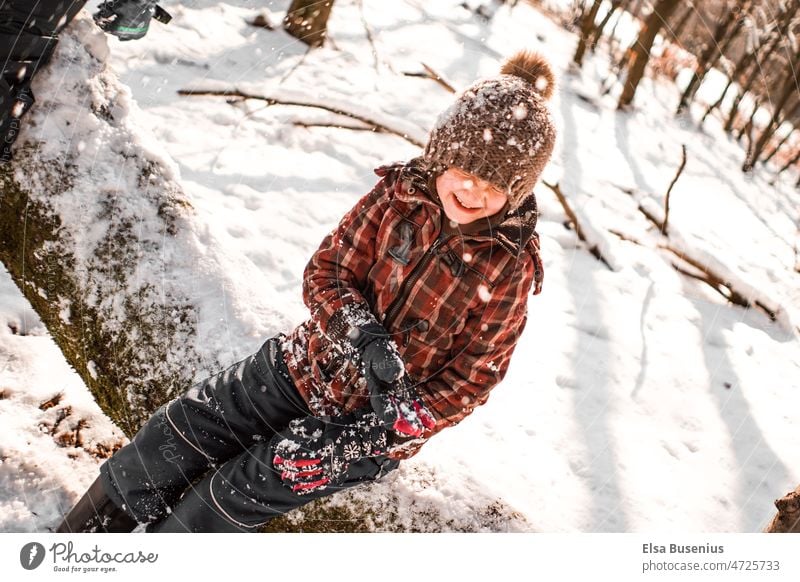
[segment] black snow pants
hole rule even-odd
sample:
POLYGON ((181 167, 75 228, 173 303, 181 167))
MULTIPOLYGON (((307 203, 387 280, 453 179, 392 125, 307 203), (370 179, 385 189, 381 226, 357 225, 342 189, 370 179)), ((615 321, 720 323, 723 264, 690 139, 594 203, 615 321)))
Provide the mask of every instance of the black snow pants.
POLYGON ((37 71, 47 63, 58 40, 58 34, 75 16, 87 0, 6 0, 0 3, 0 163, 11 159, 11 146, 16 139, 21 118, 35 102, 30 84, 37 71))
POLYGON ((181 396, 159 408, 128 444, 117 452, 100 467, 103 487, 114 502, 141 523, 148 523, 148 532, 253 532, 271 519, 312 500, 381 476, 398 466, 399 462, 385 457, 367 458, 351 464, 343 484, 305 495, 297 495, 284 485, 272 464, 271 437, 293 419, 311 414, 289 377, 279 346, 282 334, 265 341, 257 352, 223 371, 193 386, 181 396))

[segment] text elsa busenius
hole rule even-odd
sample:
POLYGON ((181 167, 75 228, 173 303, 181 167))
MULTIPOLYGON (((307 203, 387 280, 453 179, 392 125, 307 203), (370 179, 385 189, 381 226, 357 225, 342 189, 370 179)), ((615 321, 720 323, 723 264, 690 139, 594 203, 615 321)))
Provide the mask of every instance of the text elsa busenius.
POLYGON ((55 543, 49 548, 55 565, 62 564, 102 565, 115 564, 151 564, 156 562, 159 556, 157 553, 131 552, 105 552, 96 545, 88 551, 75 552, 72 541, 64 543, 60 542, 55 543))
POLYGON ((717 554, 724 554, 724 547, 721 545, 712 545, 707 543, 703 545, 681 545, 672 543, 667 546, 663 545, 658 545, 651 543, 642 544, 642 553, 647 554, 667 553, 672 554, 704 554, 708 553, 717 554))

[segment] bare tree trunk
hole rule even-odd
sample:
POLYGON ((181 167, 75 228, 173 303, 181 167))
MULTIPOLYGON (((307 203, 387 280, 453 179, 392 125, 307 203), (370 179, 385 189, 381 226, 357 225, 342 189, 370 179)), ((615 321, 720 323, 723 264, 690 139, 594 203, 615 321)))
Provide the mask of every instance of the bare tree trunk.
POLYGON ((736 65, 729 77, 726 85, 723 91, 717 101, 708 107, 701 120, 701 125, 711 112, 721 106, 725 99, 730 88, 734 82, 750 65, 755 58, 757 52, 753 51, 754 52, 745 52, 736 65))
MULTIPOLYGON (((91 392, 101 409, 130 437, 160 404, 190 387, 196 371, 220 364, 211 353, 202 354, 202 345, 210 338, 198 329, 198 321, 205 326, 213 321, 191 296, 192 257, 197 255, 190 202, 161 160, 136 145, 140 138, 125 114, 126 91, 94 51, 99 47, 106 51, 104 36, 86 15, 79 15, 63 34, 50 65, 36 77, 37 105, 29 112, 25 122, 41 129, 20 136, 13 163, 0 167, 0 258, 64 355, 91 392), (83 153, 77 144, 89 139, 81 128, 92 128, 96 151, 83 153), (49 138, 47 148, 37 141, 36 135, 45 131, 49 138), (60 72, 66 67, 78 72, 65 80, 60 72), (70 107, 70 117, 47 114, 70 107), (97 172, 95 164, 110 171, 97 172)), ((220 280, 209 270, 209 285, 220 280)))
POLYGON ((623 2, 623 0, 612 0, 610 8, 598 25, 595 28, 591 36, 590 45, 590 50, 594 52, 604 29, 614 13, 619 9, 623 2))
MULTIPOLYGON (((795 123, 792 123, 792 129, 786 133, 786 134, 780 141, 762 161, 763 164, 767 164, 789 140, 794 132, 795 123)), ((776 131, 785 121, 794 119, 800 112, 800 102, 798 102, 787 116, 777 124, 776 131)))
POLYGON ((674 40, 679 43, 681 34, 692 18, 692 16, 696 14, 696 8, 691 4, 687 4, 686 10, 679 20, 675 27, 672 28, 671 33, 674 40))
POLYGON ((573 62, 580 67, 582 63, 589 40, 595 28, 595 20, 602 4, 602 0, 594 0, 590 10, 583 16, 581 28, 581 34, 577 48, 573 58, 573 62))
POLYGON ((775 501, 775 505, 778 511, 772 521, 764 530, 765 533, 800 533, 800 485, 794 491, 775 501))
POLYGON ((738 114, 738 110, 744 95, 752 89, 753 85, 761 73, 761 62, 768 62, 771 56, 784 38, 784 34, 788 29, 791 19, 787 16, 786 20, 780 30, 779 34, 774 36, 766 48, 763 54, 759 55, 757 48, 754 52, 754 56, 752 64, 752 68, 749 75, 740 89, 729 110, 726 123, 724 127, 725 131, 730 132, 733 127, 738 114))
POLYGON ((331 12, 334 0, 293 0, 283 21, 283 27, 288 33, 311 47, 318 47, 322 46, 327 35, 327 22, 331 12))
POLYGON ((659 31, 670 18, 680 3, 680 0, 659 0, 651 13, 645 21, 639 35, 632 48, 623 91, 617 107, 621 109, 628 107, 632 102, 639 84, 644 75, 646 67, 650 57, 652 46, 659 31))
POLYGON ((676 113, 682 113, 696 93, 708 71, 719 61, 724 52, 741 29, 744 22, 745 11, 749 9, 752 0, 739 0, 726 17, 720 20, 712 38, 701 54, 694 72, 680 100, 676 113))
POLYGON ((748 172, 752 169, 761 156, 767 144, 777 129, 781 118, 783 110, 791 98, 797 90, 797 81, 795 77, 794 65, 800 58, 800 45, 794 55, 791 63, 789 63, 789 70, 785 78, 780 98, 774 106, 772 117, 756 143, 750 154, 746 159, 742 167, 743 171, 748 172))
POLYGON ((800 147, 798 147, 795 156, 790 160, 778 171, 778 175, 784 172, 790 168, 796 165, 800 160, 800 147))

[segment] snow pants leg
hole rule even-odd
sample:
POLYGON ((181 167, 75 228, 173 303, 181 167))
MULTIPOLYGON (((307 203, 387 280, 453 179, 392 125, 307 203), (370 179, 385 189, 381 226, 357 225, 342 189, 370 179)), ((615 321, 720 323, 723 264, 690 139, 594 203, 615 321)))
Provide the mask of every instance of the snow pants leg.
POLYGON ((291 420, 311 414, 291 382, 279 348, 280 335, 266 341, 257 352, 223 371, 193 386, 181 396, 159 408, 128 444, 101 466, 101 478, 108 496, 141 523, 149 523, 148 531, 253 531, 274 517, 316 498, 380 476, 399 464, 386 458, 366 459, 352 464, 345 483, 338 488, 330 488, 315 495, 297 495, 283 485, 273 467, 269 441, 276 432, 285 429, 291 420))
POLYGON ((11 160, 11 146, 17 138, 21 118, 35 102, 30 86, 31 80, 39 69, 47 63, 58 40, 58 34, 75 16, 87 0, 6 0, 0 4, 0 78, 0 163, 11 160))

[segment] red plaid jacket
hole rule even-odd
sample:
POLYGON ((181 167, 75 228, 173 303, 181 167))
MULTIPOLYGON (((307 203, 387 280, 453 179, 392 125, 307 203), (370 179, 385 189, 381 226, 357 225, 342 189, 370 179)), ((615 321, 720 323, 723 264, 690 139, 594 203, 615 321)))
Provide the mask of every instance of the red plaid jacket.
POLYGON ((391 333, 414 386, 437 420, 435 429, 391 452, 392 458, 408 458, 437 431, 456 424, 487 400, 490 390, 503 379, 517 341, 526 323, 528 292, 540 293, 543 273, 535 227, 537 215, 535 198, 531 195, 514 213, 501 212, 494 216, 468 225, 454 225, 445 216, 435 191, 435 181, 416 159, 406 164, 385 165, 375 171, 382 178, 370 193, 363 197, 322 242, 304 271, 303 296, 312 316, 283 340, 284 358, 294 383, 314 414, 321 416, 339 414, 369 405, 366 382, 346 354, 346 332, 353 326, 377 320, 391 333))

